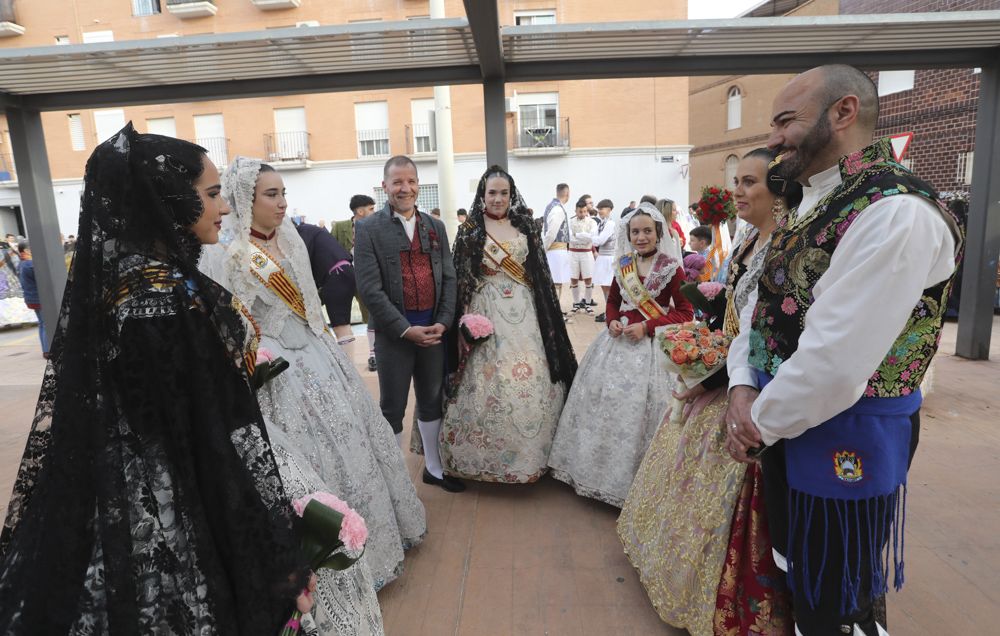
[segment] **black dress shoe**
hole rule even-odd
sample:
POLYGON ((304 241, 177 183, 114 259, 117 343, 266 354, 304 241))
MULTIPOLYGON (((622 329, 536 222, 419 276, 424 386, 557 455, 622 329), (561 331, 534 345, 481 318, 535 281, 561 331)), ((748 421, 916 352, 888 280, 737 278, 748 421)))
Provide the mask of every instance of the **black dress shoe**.
POLYGON ((458 479, 446 475, 440 479, 430 474, 428 470, 424 468, 422 477, 422 481, 426 484, 439 486, 445 491, 454 493, 463 492, 466 488, 465 484, 458 479))
POLYGON ((377 371, 377 367, 376 360, 374 356, 370 356, 368 360, 368 371, 373 372, 377 371))
POLYGON ((595 317, 595 322, 601 323, 606 321, 606 313, 603 313, 596 316, 595 317))
POLYGON ((593 300, 590 300, 588 304, 592 307, 596 307, 597 305, 596 301, 592 299, 593 300))

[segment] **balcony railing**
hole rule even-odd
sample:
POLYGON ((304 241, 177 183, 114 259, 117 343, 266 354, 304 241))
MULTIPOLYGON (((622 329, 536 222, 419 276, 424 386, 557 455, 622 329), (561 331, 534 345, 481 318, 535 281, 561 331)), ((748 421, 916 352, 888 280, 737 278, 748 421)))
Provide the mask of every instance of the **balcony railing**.
POLYGON ((358 145, 358 155, 360 158, 373 157, 386 157, 390 155, 389 133, 389 129, 363 129, 357 131, 358 145))
POLYGON ((213 137, 209 138, 199 138, 195 139, 194 143, 205 148, 209 157, 220 171, 228 164, 228 139, 223 137, 213 137))
POLYGON ((161 11, 160 4, 160 0, 132 0, 132 15, 136 17, 141 17, 159 14, 161 11))
POLYGON ((534 121, 514 120, 515 131, 508 137, 511 141, 511 149, 518 154, 556 154, 568 152, 570 148, 570 124, 568 116, 540 122, 534 121))
POLYGON ((409 155, 414 154, 431 153, 436 152, 436 140, 431 133, 430 124, 413 124, 405 126, 406 152, 409 155))
POLYGON ((211 16, 216 14, 217 8, 212 0, 166 0, 166 7, 169 12, 183 19, 211 16))
POLYGON ((15 0, 0 0, 0 37, 7 37, 21 35, 25 32, 25 28, 21 25, 17 23, 17 17, 15 9, 15 0))
POLYGON ((301 0, 251 0, 252 4, 263 10, 273 10, 295 8, 300 7, 301 0))
POLYGON ((9 154, 0 154, 0 182, 12 181, 16 181, 16 172, 12 156, 9 154))
POLYGON ((265 156, 269 162, 304 162, 310 158, 309 133, 305 131, 294 131, 292 132, 282 132, 265 135, 265 156))

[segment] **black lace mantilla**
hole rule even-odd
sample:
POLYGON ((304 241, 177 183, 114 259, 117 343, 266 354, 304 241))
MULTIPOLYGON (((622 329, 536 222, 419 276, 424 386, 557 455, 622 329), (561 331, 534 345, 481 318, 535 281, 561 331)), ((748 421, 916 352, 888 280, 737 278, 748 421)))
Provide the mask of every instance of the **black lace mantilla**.
MULTIPOLYGON (((517 189, 512 177, 500 167, 492 166, 481 177, 467 221, 458 228, 453 254, 457 280, 457 304, 454 333, 458 333, 456 324, 468 307, 480 285, 481 268, 486 237, 484 214, 486 181, 491 176, 503 176, 510 184, 510 207, 508 215, 511 225, 527 238, 528 252, 524 265, 527 280, 531 287, 537 317, 552 383, 562 382, 568 393, 577 369, 577 361, 566 329, 541 240, 540 232, 517 189)), ((458 357, 458 347, 452 347, 449 367, 458 370, 452 377, 450 390, 454 390, 460 380, 462 365, 458 357)))
POLYGON ((49 362, 0 541, 0 634, 141 634, 150 633, 275 634, 288 613, 302 577, 295 563, 292 521, 259 410, 241 363, 246 329, 228 292, 196 270, 199 243, 188 228, 203 211, 193 184, 202 170, 203 148, 162 136, 137 134, 129 125, 95 150, 87 165, 76 254, 64 294, 49 362))

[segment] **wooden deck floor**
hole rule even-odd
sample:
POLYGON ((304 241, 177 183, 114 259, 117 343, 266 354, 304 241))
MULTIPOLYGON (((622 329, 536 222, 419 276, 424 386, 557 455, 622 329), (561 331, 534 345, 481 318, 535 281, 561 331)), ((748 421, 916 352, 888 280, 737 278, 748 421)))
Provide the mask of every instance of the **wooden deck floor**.
MULTIPOLYGON (((427 509, 429 533, 425 542, 408 553, 404 575, 379 593, 386 629, 391 636, 442 635, 484 636, 568 634, 572 636, 686 634, 660 623, 635 575, 615 534, 616 508, 576 496, 567 486, 548 478, 529 486, 471 485, 465 494, 449 494, 418 482, 422 459, 407 453, 408 466, 427 509)), ((972 362, 953 357, 955 324, 947 324, 940 354, 934 364, 933 387, 924 405, 920 446, 911 471, 906 536, 906 588, 889 596, 889 623, 892 636, 1000 634, 1000 413, 1000 319, 993 326, 992 362, 972 362)), ((34 329, 0 332, 0 499, 5 507, 31 417, 43 368, 34 329)), ((569 327, 579 357, 601 326, 581 315, 569 327)), ((362 337, 348 347, 370 390, 377 396, 376 375, 363 370, 367 357, 362 337)))

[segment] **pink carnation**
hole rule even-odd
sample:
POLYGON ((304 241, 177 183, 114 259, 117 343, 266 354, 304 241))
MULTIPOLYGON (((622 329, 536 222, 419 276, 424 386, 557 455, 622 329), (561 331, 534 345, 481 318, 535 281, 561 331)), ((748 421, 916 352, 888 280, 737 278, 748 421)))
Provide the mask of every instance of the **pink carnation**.
POLYGON ((292 505, 297 515, 302 516, 309 501, 314 500, 342 514, 343 518, 339 534, 339 538, 346 548, 353 551, 360 550, 366 543, 368 532, 364 519, 345 502, 330 493, 320 492, 315 492, 292 501, 292 505))
POLYGON ((257 350, 256 362, 258 365, 264 362, 269 362, 274 361, 275 357, 272 352, 267 349, 263 347, 259 347, 257 350))
POLYGON ((486 338, 494 333, 493 323, 486 317, 482 315, 469 313, 464 315, 460 318, 459 325, 465 327, 468 331, 472 338, 477 339, 486 338))
POLYGON ((711 301, 721 292, 726 288, 723 284, 716 282, 704 282, 697 286, 698 291, 704 295, 707 300, 711 301))

